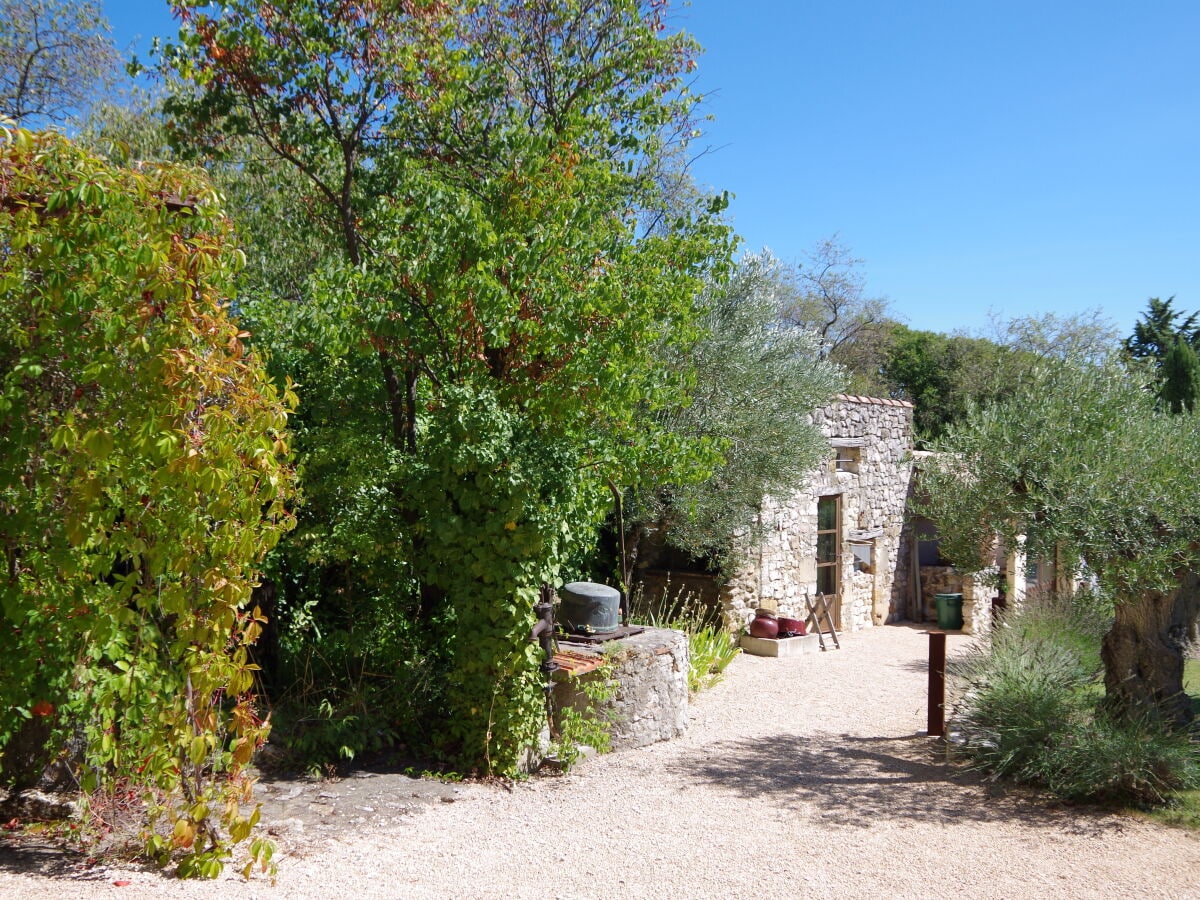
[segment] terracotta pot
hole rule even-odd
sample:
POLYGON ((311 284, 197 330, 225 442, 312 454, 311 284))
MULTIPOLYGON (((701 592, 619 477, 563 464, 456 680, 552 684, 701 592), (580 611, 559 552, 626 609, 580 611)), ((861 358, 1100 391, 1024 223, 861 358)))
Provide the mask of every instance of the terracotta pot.
POLYGON ((798 636, 806 634, 806 626, 804 621, 783 617, 778 617, 778 631, 781 636, 798 636))
POLYGON ((758 616, 749 624, 749 632, 751 636, 764 639, 774 639, 778 637, 779 629, 778 623, 773 615, 771 616, 758 616))

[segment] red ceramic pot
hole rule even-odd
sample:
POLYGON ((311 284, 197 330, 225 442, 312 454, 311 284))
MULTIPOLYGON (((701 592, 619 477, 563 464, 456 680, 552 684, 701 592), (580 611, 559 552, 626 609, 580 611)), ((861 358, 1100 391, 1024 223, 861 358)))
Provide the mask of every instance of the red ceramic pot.
POLYGON ((783 617, 778 617, 778 632, 782 635, 786 633, 789 636, 797 636, 806 634, 806 626, 804 621, 783 617))
POLYGON ((756 615, 755 619, 750 622, 749 629, 750 635, 757 638, 768 639, 774 639, 778 637, 779 629, 779 623, 773 615, 756 615))

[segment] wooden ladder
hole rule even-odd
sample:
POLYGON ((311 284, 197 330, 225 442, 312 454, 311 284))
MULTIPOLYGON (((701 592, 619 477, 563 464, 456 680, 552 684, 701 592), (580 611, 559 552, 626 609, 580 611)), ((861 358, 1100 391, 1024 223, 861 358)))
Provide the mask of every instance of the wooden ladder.
POLYGON ((840 644, 829 608, 829 598, 823 594, 818 594, 815 603, 806 589, 804 596, 805 602, 809 612, 806 622, 811 622, 817 634, 822 652, 827 650, 821 619, 823 618, 835 647, 840 650, 840 644))

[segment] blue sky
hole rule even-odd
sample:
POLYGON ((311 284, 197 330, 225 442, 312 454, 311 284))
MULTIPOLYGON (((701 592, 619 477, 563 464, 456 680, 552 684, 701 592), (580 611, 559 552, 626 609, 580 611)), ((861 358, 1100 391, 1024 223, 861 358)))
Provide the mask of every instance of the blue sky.
MULTIPOLYGON (((918 328, 952 331, 984 328, 989 310, 1003 317, 1100 309, 1126 334, 1150 297, 1176 295, 1182 309, 1200 309, 1200 73, 1195 64, 1200 32, 1200 4, 1192 0, 1150 0, 1142 5, 1108 0, 823 0, 698 0, 674 13, 674 22, 694 34, 705 48, 696 84, 713 116, 700 146, 713 148, 692 167, 701 182, 734 193, 731 216, 748 249, 769 247, 784 260, 799 260, 819 239, 835 234, 861 258, 869 292, 887 297, 896 316, 918 328)), ((150 0, 105 0, 118 45, 174 29, 165 4, 150 0)))

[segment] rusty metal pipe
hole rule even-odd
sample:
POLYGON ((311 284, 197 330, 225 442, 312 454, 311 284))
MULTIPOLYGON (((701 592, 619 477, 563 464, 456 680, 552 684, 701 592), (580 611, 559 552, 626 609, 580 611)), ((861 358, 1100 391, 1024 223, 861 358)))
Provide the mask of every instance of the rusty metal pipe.
POLYGON ((547 584, 542 584, 540 594, 540 602, 534 605, 534 610, 537 620, 530 631, 530 641, 539 641, 544 657, 539 667, 544 679, 543 688, 548 730, 553 740, 560 740, 560 735, 555 723, 552 673, 560 667, 554 660, 556 645, 554 634, 553 589, 547 584))
POLYGON ((548 673, 557 669, 558 665, 553 661, 556 645, 554 634, 554 621, 553 604, 551 600, 552 592, 548 585, 543 585, 541 593, 541 601, 534 606, 534 610, 537 620, 531 630, 529 641, 538 641, 545 656, 540 667, 543 672, 548 673))

